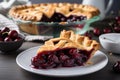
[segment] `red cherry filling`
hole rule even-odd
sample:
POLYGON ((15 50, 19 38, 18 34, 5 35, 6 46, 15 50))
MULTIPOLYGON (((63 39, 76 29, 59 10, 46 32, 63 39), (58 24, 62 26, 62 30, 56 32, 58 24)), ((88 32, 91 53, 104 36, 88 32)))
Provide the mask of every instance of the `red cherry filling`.
POLYGON ((33 66, 33 67, 38 69, 40 68, 45 69, 50 68, 65 67, 67 67, 80 66, 84 65, 84 64, 90 57, 90 53, 91 55, 92 50, 88 51, 84 50, 79 50, 75 48, 66 48, 62 49, 57 49, 54 51, 45 51, 40 53, 32 59, 31 63, 33 66))
POLYGON ((67 17, 60 13, 54 13, 54 15, 50 18, 49 18, 44 15, 43 16, 41 20, 39 21, 46 22, 68 22, 66 21, 70 22, 77 21, 81 21, 86 19, 86 16, 82 16, 81 14, 81 16, 71 15, 68 17, 67 17))

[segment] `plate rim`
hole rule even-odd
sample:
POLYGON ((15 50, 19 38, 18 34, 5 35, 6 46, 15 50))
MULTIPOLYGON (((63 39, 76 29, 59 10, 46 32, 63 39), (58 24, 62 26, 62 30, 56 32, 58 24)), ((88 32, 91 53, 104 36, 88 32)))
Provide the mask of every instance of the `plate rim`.
MULTIPOLYGON (((31 47, 31 48, 29 48, 21 52, 20 54, 17 55, 17 57, 16 57, 16 62, 18 66, 21 67, 23 69, 29 72, 34 73, 39 75, 44 75, 44 76, 52 76, 53 77, 54 76, 54 77, 73 77, 73 76, 82 76, 83 75, 91 74, 90 74, 98 71, 105 67, 107 64, 108 63, 108 58, 107 55, 105 55, 105 53, 103 53, 102 51, 98 50, 98 52, 100 52, 100 54, 104 55, 105 59, 106 62, 104 62, 104 65, 101 67, 99 69, 93 70, 91 72, 88 73, 84 73, 84 74, 72 74, 72 75, 70 74, 69 75, 57 75, 55 74, 55 75, 52 74, 46 74, 45 73, 43 74, 43 73, 39 73, 34 71, 35 71, 29 70, 22 66, 19 62, 18 59, 21 56, 26 53, 25 52, 30 51, 31 49, 34 49, 34 48, 39 48, 40 46, 31 47)), ((82 66, 78 66, 78 67, 82 67, 82 66)), ((31 67, 33 70, 34 68, 31 67)), ((35 70, 37 70, 36 68, 35 70)), ((33 57, 33 56, 30 56, 33 57)), ((40 68, 39 71, 40 71, 40 68)), ((83 66, 84 67, 84 66, 83 66)), ((64 68, 63 68, 64 69, 64 68)))

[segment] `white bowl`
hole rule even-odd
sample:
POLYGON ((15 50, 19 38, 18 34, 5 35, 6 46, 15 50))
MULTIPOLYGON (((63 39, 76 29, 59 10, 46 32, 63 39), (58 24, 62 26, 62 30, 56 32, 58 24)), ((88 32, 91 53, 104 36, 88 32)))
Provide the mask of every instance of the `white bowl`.
POLYGON ((108 34, 103 34, 99 36, 99 40, 102 47, 107 51, 114 53, 120 54, 120 33, 106 33, 108 34))

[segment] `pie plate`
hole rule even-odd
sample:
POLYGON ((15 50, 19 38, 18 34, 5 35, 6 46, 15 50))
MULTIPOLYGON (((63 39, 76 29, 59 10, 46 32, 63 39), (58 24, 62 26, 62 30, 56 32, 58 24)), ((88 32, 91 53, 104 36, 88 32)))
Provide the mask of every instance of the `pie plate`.
POLYGON ((78 34, 83 34, 87 32, 90 28, 91 27, 89 27, 91 23, 99 20, 101 18, 98 16, 96 16, 88 20, 77 21, 71 22, 65 22, 61 23, 57 22, 40 22, 26 21, 18 19, 13 18, 9 16, 9 18, 10 18, 17 23, 18 26, 19 24, 19 28, 21 32, 26 33, 29 35, 36 35, 49 36, 58 37, 60 32, 64 29, 67 30, 72 30, 78 34), (22 29, 24 28, 26 28, 32 31, 29 32, 28 30, 27 32, 22 29), (35 31, 37 32, 33 32, 33 28, 32 30, 33 27, 37 29, 35 31), (77 27, 77 25, 81 25, 81 27, 77 27))
POLYGON ((108 62, 108 59, 106 55, 102 52, 98 50, 91 60, 92 63, 84 66, 70 67, 71 68, 65 67, 60 68, 48 69, 38 69, 32 68, 31 64, 31 60, 36 54, 36 52, 40 46, 35 46, 37 47, 33 47, 22 52, 16 57, 16 63, 23 69, 29 72, 30 72, 41 75, 48 76, 63 77, 79 76, 85 75, 88 74, 93 73, 100 70, 106 66, 108 62))

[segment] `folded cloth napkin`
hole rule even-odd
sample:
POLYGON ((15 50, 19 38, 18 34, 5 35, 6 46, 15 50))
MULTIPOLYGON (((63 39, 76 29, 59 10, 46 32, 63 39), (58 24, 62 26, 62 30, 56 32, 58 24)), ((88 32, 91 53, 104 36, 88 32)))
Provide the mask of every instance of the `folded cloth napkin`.
POLYGON ((0 29, 4 28, 2 27, 7 27, 11 29, 11 30, 15 30, 19 32, 20 32, 18 26, 11 20, 10 20, 1 14, 0 15, 0 29))

